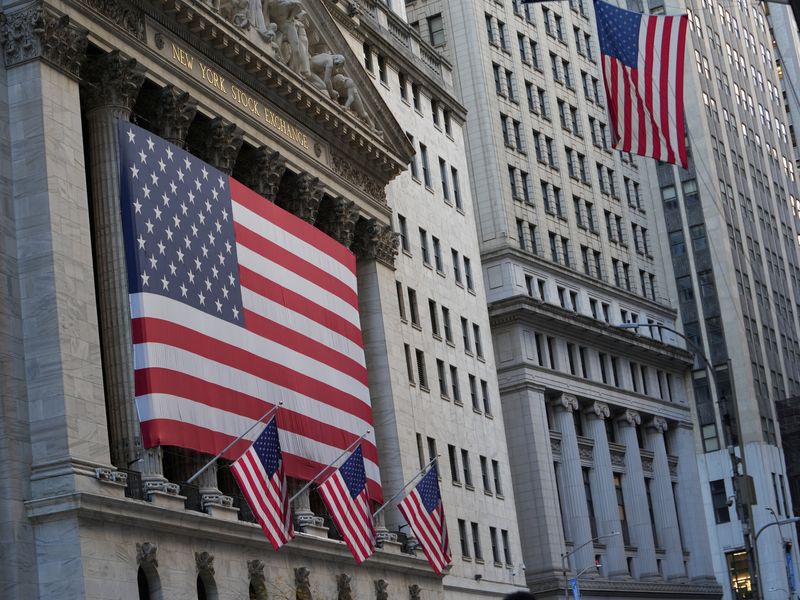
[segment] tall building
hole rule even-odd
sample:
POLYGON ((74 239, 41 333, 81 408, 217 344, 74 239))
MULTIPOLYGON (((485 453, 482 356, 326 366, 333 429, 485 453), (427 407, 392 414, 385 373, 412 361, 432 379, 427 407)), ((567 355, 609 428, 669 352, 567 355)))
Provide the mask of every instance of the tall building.
MULTIPOLYGON (((700 469, 715 570, 727 598, 749 598, 754 568, 760 570, 760 598, 781 597, 798 588, 792 565, 798 562, 796 530, 790 526, 769 526, 757 537, 757 555, 747 556, 736 501, 747 500, 748 493, 735 494, 729 445, 744 449, 745 468, 754 481, 755 503, 738 509, 749 512, 752 532, 792 516, 792 503, 780 433, 776 421, 776 403, 797 394, 800 383, 800 331, 798 327, 798 229, 796 163, 791 124, 783 104, 794 104, 793 90, 783 91, 776 48, 763 3, 701 1, 649 6, 652 11, 689 12, 690 46, 687 52, 686 105, 687 127, 692 163, 687 171, 663 164, 653 168, 653 208, 666 235, 664 252, 671 254, 683 330, 710 360, 709 370, 698 356, 693 374, 700 469)), ((796 39, 796 25, 787 9, 778 29, 796 39)), ((785 48, 789 63, 795 63, 793 41, 785 48)))
POLYGON ((527 583, 539 599, 564 596, 567 578, 577 578, 583 597, 719 597, 706 537, 705 515, 695 509, 700 498, 687 371, 693 358, 658 326, 674 327, 677 314, 663 295, 665 278, 654 215, 646 203, 647 185, 639 162, 611 150, 591 7, 579 0, 541 5, 501 2, 416 0, 405 3, 410 23, 454 64, 458 92, 468 111, 466 130, 470 174, 520 529, 527 583), (642 323, 641 336, 613 327, 618 323, 642 323))
MULTIPOLYGON (((65 2, 2 2, 3 64, 0 73, 0 159, 0 353, 0 464, 0 538, 10 542, 0 562, 0 596, 11 599, 140 598, 462 598, 504 594, 524 587, 524 568, 475 228, 463 135, 464 109, 453 96, 451 67, 396 14, 383 5, 306 0, 196 2, 69 0, 65 2), (455 562, 447 577, 436 577, 392 506, 377 522, 380 550, 357 568, 315 493, 302 493, 293 507, 299 536, 276 554, 252 518, 225 463, 204 473, 194 487, 183 482, 210 457, 172 447, 144 449, 133 401, 133 361, 120 213, 118 121, 131 122, 184 148, 349 247, 357 257, 358 302, 383 492, 387 500, 430 459, 439 455, 442 495, 455 562)), ((304 316, 283 311, 293 304, 278 291, 279 326, 304 326, 304 316)), ((200 388, 212 387, 202 372, 197 373, 200 388)), ((157 185, 157 163, 145 174, 157 185)))

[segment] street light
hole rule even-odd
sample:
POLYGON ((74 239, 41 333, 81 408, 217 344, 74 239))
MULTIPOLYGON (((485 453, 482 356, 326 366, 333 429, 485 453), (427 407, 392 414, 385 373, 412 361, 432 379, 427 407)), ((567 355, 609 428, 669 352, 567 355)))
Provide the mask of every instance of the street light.
MULTIPOLYGON (((732 465, 733 483, 737 512, 741 522, 744 545, 744 549, 748 559, 748 564, 751 575, 751 587, 754 599, 758 600, 760 583, 756 541, 751 541, 752 532, 751 523, 753 523, 752 506, 755 502, 755 491, 752 478, 747 473, 746 462, 741 424, 734 395, 732 410, 728 410, 727 399, 725 408, 727 413, 735 415, 736 431, 740 453, 740 457, 736 457, 729 420, 724 421, 723 436, 725 437, 732 465), (738 471, 741 464, 741 473, 738 471)), ((703 359, 704 367, 707 371, 714 385, 714 394, 718 392, 716 374, 709 359, 706 355, 702 347, 675 329, 660 323, 623 323, 611 325, 618 329, 638 329, 642 327, 655 327, 659 329, 668 331, 681 338, 692 351, 703 359)), ((718 405, 721 399, 717 399, 718 405)))
MULTIPOLYGON (((600 540, 616 536, 622 534, 618 530, 610 533, 598 536, 589 540, 574 548, 572 551, 561 554, 562 564, 562 570, 565 580, 565 600, 568 600, 569 584, 567 576, 568 572, 568 563, 567 561, 569 557, 589 544, 593 543, 600 540)), ((592 565, 582 570, 575 579, 576 579, 590 568, 598 565, 592 565)))

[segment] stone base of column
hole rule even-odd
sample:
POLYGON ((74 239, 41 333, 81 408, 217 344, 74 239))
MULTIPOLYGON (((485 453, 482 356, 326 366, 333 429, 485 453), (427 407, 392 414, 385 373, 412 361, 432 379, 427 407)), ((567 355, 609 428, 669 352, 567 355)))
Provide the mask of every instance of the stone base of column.
POLYGON ((153 491, 148 494, 148 499, 153 505, 174 510, 185 510, 185 506, 186 496, 182 496, 176 493, 174 494, 163 491, 153 491))
POLYGON ((205 507, 206 513, 215 518, 228 521, 238 521, 239 509, 232 506, 227 506, 220 504, 207 504, 205 507))
POLYGON ((328 537, 328 528, 324 524, 324 518, 317 516, 312 512, 307 510, 302 511, 296 511, 295 518, 297 529, 302 532, 312 536, 326 538, 328 537))

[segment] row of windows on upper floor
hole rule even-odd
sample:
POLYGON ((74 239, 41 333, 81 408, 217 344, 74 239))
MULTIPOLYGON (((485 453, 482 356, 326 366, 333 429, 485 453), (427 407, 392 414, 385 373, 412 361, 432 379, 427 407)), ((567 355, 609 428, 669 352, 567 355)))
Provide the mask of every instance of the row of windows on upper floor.
MULTIPOLYGON (((424 267, 434 268, 439 275, 446 276, 446 270, 443 257, 441 240, 436 236, 430 235, 431 246, 429 243, 429 234, 424 228, 419 227, 420 251, 424 267)), ((475 294, 475 281, 473 275, 471 259, 454 248, 451 248, 451 263, 454 280, 457 286, 467 289, 471 294, 475 294)), ((398 213, 398 220, 401 248, 403 252, 411 256, 411 243, 409 237, 408 224, 404 215, 398 213)))
MULTIPOLYGON (((497 47, 506 52, 510 53, 510 44, 509 27, 505 22, 486 11, 484 16, 488 42, 493 46, 497 47)), ((565 21, 562 15, 548 7, 541 7, 542 17, 545 33, 568 47, 568 42, 565 21)), ((584 55, 593 61, 593 53, 591 37, 588 33, 584 32, 577 26, 572 26, 576 42, 576 50, 579 54, 584 55)), ((536 23, 531 11, 526 11, 526 22, 535 27, 536 23)), ((527 45, 525 36, 521 33, 517 33, 521 52, 523 45, 527 45)), ((520 53, 524 61, 524 53, 520 53)), ((520 15, 519 11, 515 14, 520 15)))
MULTIPOLYGON (((440 184, 443 197, 446 203, 453 206, 460 212, 464 212, 463 201, 460 187, 459 170, 455 167, 449 166, 442 157, 438 157, 440 184)), ((428 148, 426 144, 419 142, 419 164, 416 153, 412 158, 409 167, 413 179, 419 183, 423 183, 428 190, 433 191, 433 178, 430 165, 428 148)), ((407 132, 407 136, 412 145, 415 143, 414 136, 407 132)))
MULTIPOLYGON (((726 479, 720 479, 709 482, 712 503, 716 524, 722 524, 729 523, 731 520, 729 499, 734 495, 733 482, 729 483, 730 487, 726 490, 726 479)), ((791 517, 793 512, 791 505, 788 501, 788 496, 786 490, 786 480, 783 474, 772 472, 771 475, 774 499, 775 513, 778 517, 791 517)), ((772 504, 770 501, 764 504, 772 504)), ((766 510, 773 510, 769 508, 766 510)))

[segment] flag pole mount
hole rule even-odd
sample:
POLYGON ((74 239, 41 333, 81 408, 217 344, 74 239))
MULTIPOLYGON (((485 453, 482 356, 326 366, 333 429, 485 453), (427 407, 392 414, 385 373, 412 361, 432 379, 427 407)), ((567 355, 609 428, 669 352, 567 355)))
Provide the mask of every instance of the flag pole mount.
POLYGON ((373 513, 373 519, 386 508, 422 475, 428 470, 431 465, 438 461, 440 454, 437 454, 432 460, 419 471, 396 493, 373 513))

